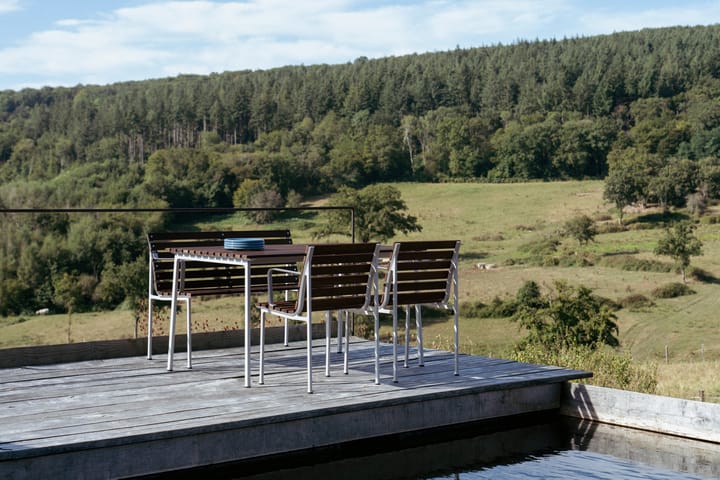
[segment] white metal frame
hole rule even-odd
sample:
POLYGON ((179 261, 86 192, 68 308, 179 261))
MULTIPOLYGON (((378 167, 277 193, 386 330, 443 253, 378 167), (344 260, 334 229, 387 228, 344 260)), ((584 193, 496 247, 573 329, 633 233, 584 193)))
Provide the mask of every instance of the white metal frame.
MULTIPOLYGON (((155 274, 154 269, 153 255, 157 254, 151 250, 149 252, 149 267, 148 290, 148 318, 147 359, 151 361, 152 357, 153 323, 153 300, 158 301, 172 302, 172 295, 162 295, 157 291, 154 279, 155 274)), ((185 303, 186 313, 188 352, 188 357, 190 357, 191 339, 191 295, 178 295, 177 300, 185 303)))
MULTIPOLYGON (((279 268, 274 268, 268 271, 268 305, 260 305, 260 350, 259 383, 264 385, 265 314, 271 314, 284 319, 305 322, 307 326, 307 393, 313 393, 312 382, 312 297, 310 293, 312 289, 312 258, 315 246, 308 246, 302 272, 292 271, 279 268), (295 311, 291 312, 286 312, 273 309, 273 298, 271 276, 272 272, 282 272, 299 276, 299 288, 295 311)), ((361 308, 344 310, 346 323, 347 313, 372 313, 374 317, 375 363, 375 384, 380 384, 379 369, 379 328, 378 299, 378 260, 380 249, 380 244, 376 244, 371 267, 371 273, 365 296, 365 303, 361 308)), ((325 376, 330 376, 331 311, 326 309, 325 322, 326 329, 325 360, 325 376)), ((348 363, 349 349, 346 344, 344 359, 344 373, 348 374, 348 363)), ((349 341, 349 329, 346 324, 346 341, 349 341)), ((341 323, 341 313, 338 312, 338 323, 341 323)), ((337 340, 340 342, 340 326, 337 340)))
MULTIPOLYGON (((173 371, 173 365, 175 342, 175 332, 177 301, 184 298, 178 294, 184 275, 184 265, 186 261, 200 261, 208 263, 231 265, 238 265, 244 268, 244 341, 244 365, 245 387, 251 387, 251 371, 250 367, 251 345, 251 279, 250 272, 251 260, 243 258, 221 258, 212 256, 186 253, 175 253, 174 257, 171 305, 170 327, 169 334, 167 371, 173 371)), ((191 358, 191 342, 190 325, 188 325, 187 347, 188 351, 187 360, 187 367, 192 369, 191 358)))
MULTIPOLYGON (((424 366, 424 348, 423 344, 421 307, 426 306, 438 309, 452 310, 454 318, 454 375, 459 375, 459 331, 458 322, 459 318, 458 305, 459 278, 458 271, 458 261, 460 241, 456 241, 452 258, 446 291, 444 300, 440 302, 420 303, 405 306, 405 334, 404 367, 408 368, 409 346, 410 307, 414 307, 415 311, 418 345, 418 366, 424 366)), ((382 314, 392 314, 393 330, 393 382, 398 382, 397 373, 398 307, 397 290, 394 286, 398 284, 398 275, 397 262, 403 242, 397 242, 393 245, 393 249, 386 274, 385 283, 383 291, 383 300, 378 310, 382 314)))

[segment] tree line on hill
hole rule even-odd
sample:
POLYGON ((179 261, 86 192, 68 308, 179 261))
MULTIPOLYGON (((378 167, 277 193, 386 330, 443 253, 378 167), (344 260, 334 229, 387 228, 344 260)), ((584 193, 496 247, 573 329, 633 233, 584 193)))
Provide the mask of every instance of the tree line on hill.
MULTIPOLYGON (((720 26, 653 29, 586 38, 540 41, 376 59, 361 58, 344 65, 299 66, 91 86, 0 91, 0 208, 67 207, 200 207, 297 205, 303 197, 390 181, 489 181, 498 182, 584 178, 625 178, 630 170, 642 185, 619 199, 608 193, 612 202, 657 201, 670 206, 684 204, 689 193, 702 192, 708 197, 720 195, 720 91, 720 26), (677 179, 677 169, 692 170, 687 188, 679 193, 654 178, 677 179)), ((71 217, 38 215, 30 221, 7 220, 0 248, 0 315, 60 303, 63 278, 84 279, 85 296, 112 305, 133 292, 123 290, 121 276, 142 273, 137 259, 145 254, 141 234, 148 226, 161 227, 166 218, 156 217, 134 222, 111 215, 81 221, 71 217), (108 240, 121 235, 136 238, 122 246, 108 240)))

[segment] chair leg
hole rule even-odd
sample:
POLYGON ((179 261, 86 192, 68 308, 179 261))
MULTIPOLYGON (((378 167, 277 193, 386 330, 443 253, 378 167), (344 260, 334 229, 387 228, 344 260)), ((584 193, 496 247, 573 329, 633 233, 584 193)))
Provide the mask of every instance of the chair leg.
POLYGON ((311 316, 308 312, 307 331, 306 335, 307 341, 307 393, 313 393, 312 388, 312 327, 311 316))
MULTIPOLYGON (((285 318, 284 321, 284 346, 289 346, 289 322, 287 318, 285 318)), ((289 292, 285 290, 284 298, 286 302, 289 298, 289 292)))
POLYGON ((394 306, 392 320, 393 324, 392 331, 392 338, 393 360, 392 364, 393 372, 393 382, 396 383, 398 382, 397 364, 397 343, 398 339, 397 330, 398 326, 397 315, 397 306, 394 306))
POLYGON ((152 361, 152 312, 153 314, 152 299, 148 298, 148 329, 147 352, 147 359, 152 361))
POLYGON ((403 364, 404 368, 408 368, 409 350, 410 325, 410 306, 408 305, 405 309, 406 314, 405 323, 405 334, 404 357, 404 362, 403 364))
POLYGON ((325 354, 325 376, 328 377, 330 376, 330 361, 331 339, 331 330, 332 316, 330 311, 326 311, 325 325, 326 329, 325 354))
POLYGON ((418 346, 418 350, 419 366, 424 366, 424 351, 423 346, 422 325, 421 308, 420 304, 415 306, 416 320, 417 332, 418 346))
POLYGON ((344 362, 344 374, 349 374, 349 358, 350 334, 349 321, 350 315, 348 312, 344 312, 344 318, 343 320, 345 324, 345 339, 344 362))
POLYGON ((457 376, 459 375, 459 334, 458 317, 457 300, 454 306, 453 310, 454 316, 454 375, 457 376))
MULTIPOLYGON (((260 336, 259 341, 260 345, 259 360, 259 378, 258 383, 262 385, 264 382, 264 360, 265 338, 265 311, 261 309, 260 314, 260 336)), ((287 323, 287 319, 285 319, 286 325, 287 323)))
POLYGON ((337 337, 337 353, 342 353, 343 351, 343 323, 341 320, 341 316, 343 312, 339 310, 337 313, 337 317, 338 321, 337 322, 338 326, 337 337))
POLYGON ((187 332, 186 337, 187 347, 187 368, 190 369, 192 368, 192 347, 191 316, 190 299, 188 298, 185 303, 186 305, 186 312, 187 332))
POLYGON ((379 315, 375 307, 374 316, 374 325, 375 357, 375 384, 378 385, 380 384, 380 375, 379 370, 380 366, 379 351, 379 315))

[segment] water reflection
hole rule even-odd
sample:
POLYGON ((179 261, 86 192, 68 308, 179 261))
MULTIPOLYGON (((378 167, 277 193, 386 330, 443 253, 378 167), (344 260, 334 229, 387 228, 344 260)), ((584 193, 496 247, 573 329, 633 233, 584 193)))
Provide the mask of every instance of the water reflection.
POLYGON ((459 479, 468 480, 498 478, 521 479, 559 479, 578 478, 601 479, 699 479, 720 478, 720 445, 557 417, 547 416, 498 421, 470 427, 432 432, 423 436, 403 436, 388 440, 334 447, 312 455, 296 455, 255 462, 245 462, 189 472, 184 475, 173 474, 172 478, 201 478, 263 480, 340 478, 344 480, 365 479, 382 480, 459 479))

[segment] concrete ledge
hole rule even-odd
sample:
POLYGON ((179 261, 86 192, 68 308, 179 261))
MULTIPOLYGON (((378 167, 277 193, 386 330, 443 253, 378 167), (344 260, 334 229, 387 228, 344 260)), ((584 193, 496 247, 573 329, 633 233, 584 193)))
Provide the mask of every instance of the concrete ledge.
POLYGON ((6 460, 0 468, 13 473, 6 478, 14 480, 34 478, 63 478, 73 471, 73 478, 115 478, 154 474, 287 453, 337 445, 355 441, 530 413, 556 410, 559 404, 561 383, 507 389, 478 392, 448 392, 433 399, 420 394, 415 398, 382 400, 360 405, 322 409, 240 422, 233 424, 177 430, 107 442, 89 441, 84 444, 35 452, 16 452, 15 458, 6 460))
POLYGON ((716 443, 720 443, 720 404, 707 403, 661 396, 566 382, 563 391, 560 413, 564 415, 599 422, 683 437, 716 443))

